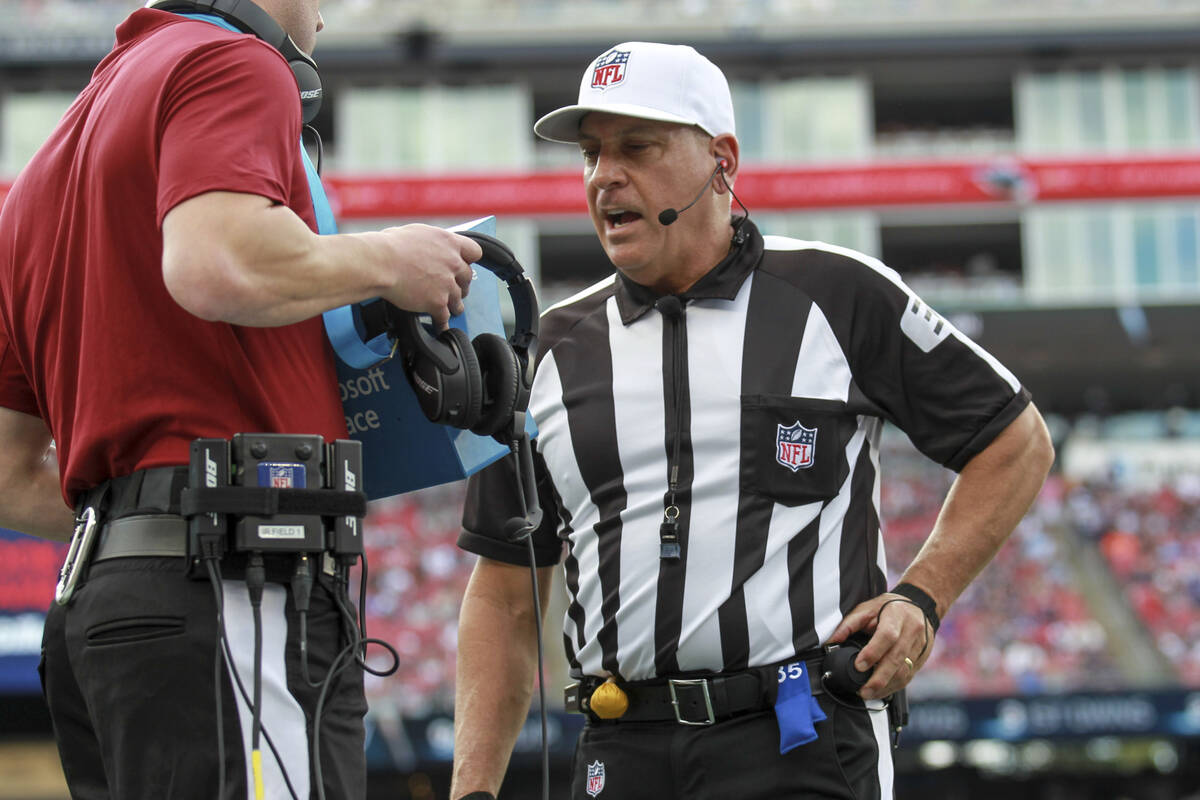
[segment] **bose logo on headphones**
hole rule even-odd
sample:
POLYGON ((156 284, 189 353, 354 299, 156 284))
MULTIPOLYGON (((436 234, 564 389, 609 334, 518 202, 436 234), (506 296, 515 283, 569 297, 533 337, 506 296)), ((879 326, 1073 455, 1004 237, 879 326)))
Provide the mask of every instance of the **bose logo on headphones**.
POLYGON ((301 100, 312 100, 321 99, 322 95, 322 89, 313 89, 311 90, 301 91, 300 96, 301 100))
POLYGON ((422 379, 422 378, 414 373, 411 377, 414 383, 424 392, 431 395, 437 391, 435 387, 422 379))

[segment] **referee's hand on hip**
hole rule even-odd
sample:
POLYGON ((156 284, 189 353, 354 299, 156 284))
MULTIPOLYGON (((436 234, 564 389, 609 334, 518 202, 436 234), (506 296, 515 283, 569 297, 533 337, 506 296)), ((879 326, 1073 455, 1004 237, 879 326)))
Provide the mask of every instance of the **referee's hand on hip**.
POLYGON ((825 644, 841 644, 852 634, 861 631, 871 636, 855 659, 854 666, 861 671, 874 670, 870 678, 859 691, 859 696, 866 700, 886 697, 905 687, 929 657, 933 641, 932 627, 921 608, 902 595, 887 592, 860 604, 844 617, 825 644))

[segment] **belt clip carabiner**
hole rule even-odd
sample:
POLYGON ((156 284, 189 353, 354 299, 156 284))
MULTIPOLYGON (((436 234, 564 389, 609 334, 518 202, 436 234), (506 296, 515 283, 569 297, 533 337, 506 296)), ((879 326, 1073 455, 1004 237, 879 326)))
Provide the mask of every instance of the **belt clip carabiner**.
POLYGON ((94 507, 87 507, 77 521, 59 577, 55 592, 55 600, 58 605, 65 606, 69 604, 79 579, 88 562, 95 543, 97 524, 97 515, 94 507))

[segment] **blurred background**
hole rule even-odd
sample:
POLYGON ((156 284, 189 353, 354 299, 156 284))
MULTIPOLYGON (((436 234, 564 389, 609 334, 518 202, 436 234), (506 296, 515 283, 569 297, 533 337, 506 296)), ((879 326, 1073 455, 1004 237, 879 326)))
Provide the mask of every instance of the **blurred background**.
MULTIPOLYGON (((762 231, 833 242, 880 257, 941 312, 1005 363, 1027 384, 1051 426, 1060 457, 1041 495, 1004 550, 948 614, 932 658, 912 685, 912 719, 896 755, 899 797, 1148 800, 1200 799, 1200 184, 1200 0, 441 0, 326 0, 319 50, 326 101, 316 125, 324 141, 324 173, 344 230, 413 220, 447 224, 495 213, 499 232, 536 279, 544 308, 609 273, 584 211, 579 156, 573 147, 537 141, 530 130, 536 117, 573 100, 587 62, 616 42, 641 39, 692 44, 723 68, 733 85, 744 164, 736 188, 762 231)), ((402 657, 397 675, 369 681, 371 797, 443 800, 448 789, 456 614, 473 558, 455 548, 463 486, 456 483, 373 503, 369 518, 368 633, 392 642, 402 657)), ((130 0, 5 0, 0 6, 0 195, 34 151, 111 45, 114 26, 138 5, 130 0)), ((43 612, 50 600, 64 547, 0 531, 0 799, 66 797, 35 675, 43 612)), ((925 537, 953 475, 919 457, 894 429, 884 441, 882 504, 890 562, 902 568, 925 537)), ((580 718, 562 714, 561 586, 555 586, 546 662, 554 780, 563 781, 580 718)), ((518 745, 502 800, 538 797, 539 725, 532 718, 518 745)))

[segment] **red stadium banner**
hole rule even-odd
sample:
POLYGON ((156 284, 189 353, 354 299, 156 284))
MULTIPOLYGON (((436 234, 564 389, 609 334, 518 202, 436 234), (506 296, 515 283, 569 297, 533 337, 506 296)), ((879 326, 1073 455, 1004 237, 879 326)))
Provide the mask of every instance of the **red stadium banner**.
MULTIPOLYGON (((968 161, 891 162, 829 166, 784 166, 746 165, 736 182, 739 195, 751 209, 773 211, 971 203, 1011 203, 1200 196, 1200 152, 1169 157, 1114 159, 1045 160, 997 158, 968 161)), ((527 216, 585 213, 581 170, 530 173, 490 173, 425 176, 332 176, 326 181, 338 216, 344 219, 496 215, 527 216)))
MULTIPOLYGON (((964 161, 884 162, 812 166, 746 164, 737 181, 738 194, 750 209, 775 211, 981 203, 1033 203, 1063 201, 1200 197, 1200 152, 1162 156, 1074 159, 983 158, 964 161)), ((425 175, 327 175, 325 180, 336 215, 342 220, 447 217, 575 215, 585 213, 581 169, 534 172, 490 172, 425 175)), ((10 185, 0 184, 0 202, 10 185)))

